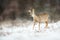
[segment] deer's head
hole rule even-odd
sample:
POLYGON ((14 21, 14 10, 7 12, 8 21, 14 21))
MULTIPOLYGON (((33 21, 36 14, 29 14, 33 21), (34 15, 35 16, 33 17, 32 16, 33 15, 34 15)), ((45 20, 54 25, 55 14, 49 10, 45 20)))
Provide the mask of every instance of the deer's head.
POLYGON ((33 9, 29 9, 28 11, 31 16, 34 17, 35 15, 35 10, 33 9))

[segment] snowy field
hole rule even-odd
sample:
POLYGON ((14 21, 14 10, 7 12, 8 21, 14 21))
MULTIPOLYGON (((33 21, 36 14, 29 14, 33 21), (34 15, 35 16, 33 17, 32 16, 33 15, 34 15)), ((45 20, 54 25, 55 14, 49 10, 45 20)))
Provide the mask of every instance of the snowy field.
POLYGON ((41 29, 39 33, 38 30, 38 25, 36 23, 35 28, 35 30, 32 30, 33 22, 29 21, 25 22, 18 21, 20 22, 16 22, 13 26, 11 23, 12 22, 6 22, 8 23, 4 22, 2 23, 4 24, 0 24, 0 26, 3 28, 0 28, 0 40, 60 40, 60 21, 59 21, 55 23, 49 23, 48 26, 49 27, 45 32, 44 29, 45 24, 43 23, 41 23, 41 28, 39 29, 41 29))

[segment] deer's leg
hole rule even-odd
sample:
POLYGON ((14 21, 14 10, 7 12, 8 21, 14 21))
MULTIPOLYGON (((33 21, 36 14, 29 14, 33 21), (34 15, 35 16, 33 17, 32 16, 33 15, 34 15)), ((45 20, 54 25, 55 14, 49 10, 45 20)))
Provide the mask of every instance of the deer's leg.
POLYGON ((40 21, 39 23, 39 28, 38 28, 40 32, 40 21))
POLYGON ((48 28, 48 21, 45 22, 46 24, 45 28, 48 28))
POLYGON ((35 26, 35 21, 33 24, 33 31, 35 26))

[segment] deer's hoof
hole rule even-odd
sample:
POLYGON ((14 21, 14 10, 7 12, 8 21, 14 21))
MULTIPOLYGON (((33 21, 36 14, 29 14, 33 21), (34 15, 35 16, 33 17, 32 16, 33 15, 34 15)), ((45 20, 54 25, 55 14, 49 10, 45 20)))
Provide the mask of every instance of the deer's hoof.
POLYGON ((51 27, 44 27, 45 29, 49 29, 51 27))

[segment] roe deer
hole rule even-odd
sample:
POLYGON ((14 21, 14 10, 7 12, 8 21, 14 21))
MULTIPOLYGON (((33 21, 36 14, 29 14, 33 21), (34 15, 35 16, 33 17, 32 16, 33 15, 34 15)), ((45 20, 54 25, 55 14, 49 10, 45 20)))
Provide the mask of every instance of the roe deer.
POLYGON ((37 15, 34 13, 35 11, 33 8, 32 10, 28 10, 29 13, 30 11, 30 14, 33 18, 33 23, 34 21, 33 27, 33 31, 34 29, 35 23, 38 22, 39 24, 39 28, 38 28, 40 31, 40 24, 41 22, 45 22, 46 24, 45 28, 48 28, 48 16, 49 16, 47 12, 43 12, 37 15))

